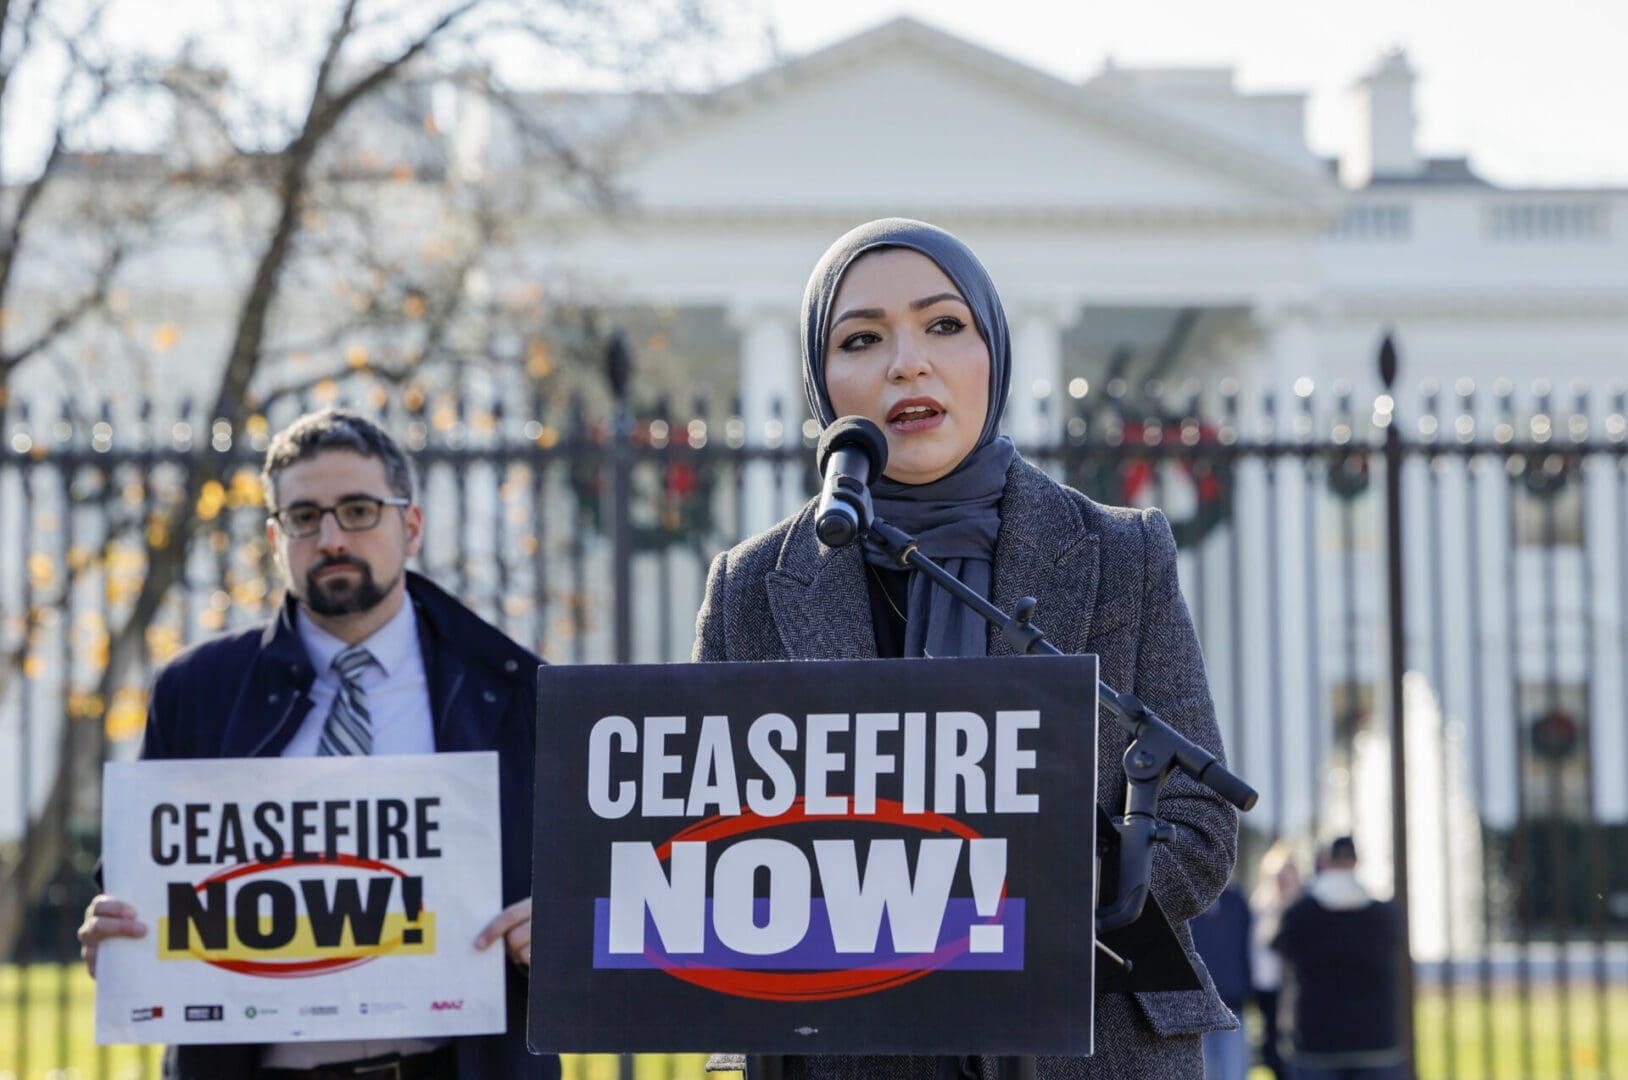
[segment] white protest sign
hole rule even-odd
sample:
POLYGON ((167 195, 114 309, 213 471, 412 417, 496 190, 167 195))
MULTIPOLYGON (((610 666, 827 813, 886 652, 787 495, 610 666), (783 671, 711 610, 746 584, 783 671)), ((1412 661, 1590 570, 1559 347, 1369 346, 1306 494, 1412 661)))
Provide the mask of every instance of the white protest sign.
POLYGON ((497 755, 487 752, 413 756, 167 761, 108 764, 104 774, 104 891, 132 904, 149 929, 145 939, 110 939, 99 947, 95 1037, 98 1043, 230 1043, 444 1036, 501 1032, 505 1029, 504 950, 475 950, 476 934, 501 910, 497 755))

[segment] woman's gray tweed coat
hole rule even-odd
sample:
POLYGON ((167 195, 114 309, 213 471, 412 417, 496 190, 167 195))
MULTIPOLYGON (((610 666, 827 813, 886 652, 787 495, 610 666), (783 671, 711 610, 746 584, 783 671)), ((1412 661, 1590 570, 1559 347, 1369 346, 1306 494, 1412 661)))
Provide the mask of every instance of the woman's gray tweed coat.
MULTIPOLYGON (((1019 458, 1009 471, 1001 502, 991 599, 1008 612, 1022 595, 1039 599, 1036 622, 1064 653, 1098 653, 1101 678, 1116 689, 1137 693, 1164 721, 1220 757, 1220 737, 1191 618, 1177 584, 1175 544, 1161 512, 1105 507, 1058 483, 1019 458)), ((1156 851, 1151 887, 1205 985, 1200 991, 1101 995, 1095 1009, 1095 1054, 1089 1058, 1042 1058, 1038 1069, 1042 1078, 1109 1077, 1203 1078, 1199 1032, 1236 1026, 1194 950, 1186 923, 1220 895, 1236 856, 1237 816, 1226 802, 1178 772, 1161 798, 1160 815, 1175 828, 1174 842, 1156 851)), ((814 537, 812 502, 791 518, 719 555, 712 565, 698 619, 694 659, 704 661, 873 658, 875 645, 861 550, 855 545, 833 551, 814 537)), ((821 1080, 933 1080, 932 1058, 788 1058, 786 1075, 821 1080)), ((1123 809, 1125 736, 1106 712, 1100 722, 1098 791, 1111 814, 1123 809)), ((998 633, 990 633, 989 655, 1011 655, 1013 650, 998 633)), ((994 1059, 981 1061, 985 1080, 993 1080, 994 1059)))

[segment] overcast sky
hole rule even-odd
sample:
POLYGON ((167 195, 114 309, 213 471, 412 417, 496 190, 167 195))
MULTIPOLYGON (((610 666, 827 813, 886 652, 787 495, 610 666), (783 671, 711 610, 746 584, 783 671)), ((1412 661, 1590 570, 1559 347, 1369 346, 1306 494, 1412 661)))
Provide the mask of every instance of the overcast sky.
POLYGON ((1222 65, 1235 67, 1241 89, 1309 92, 1308 133, 1314 149, 1331 156, 1351 144, 1350 85, 1393 46, 1404 46, 1420 78, 1416 101, 1421 149, 1432 155, 1466 154, 1493 181, 1513 185, 1628 185, 1628 0, 1547 0, 1543 5, 1499 0, 1368 0, 1340 3, 1315 0, 912 0, 765 0, 784 52, 804 53, 903 13, 1064 78, 1079 80, 1097 72, 1109 57, 1119 66, 1222 65))

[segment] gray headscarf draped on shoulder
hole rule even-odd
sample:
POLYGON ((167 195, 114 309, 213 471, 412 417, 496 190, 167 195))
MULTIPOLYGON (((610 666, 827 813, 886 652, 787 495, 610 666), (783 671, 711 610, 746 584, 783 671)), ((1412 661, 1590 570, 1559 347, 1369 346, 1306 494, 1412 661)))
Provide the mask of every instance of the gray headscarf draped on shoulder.
MULTIPOLYGON (((826 357, 832 308, 844 274, 858 257, 878 249, 905 248, 929 257, 948 276, 970 308, 976 329, 990 352, 989 403, 978 442, 951 473, 928 484, 908 485, 883 477, 872 486, 876 514, 919 539, 921 550, 983 595, 990 593, 995 540, 1000 524, 998 507, 1008 469, 1018 453, 1009 438, 997 434, 1011 380, 1011 344, 1004 310, 992 280, 978 258, 955 235, 933 225, 905 218, 887 218, 860 225, 834 242, 815 265, 803 298, 803 381, 810 408, 823 427, 837 420, 825 385, 826 357)), ((987 634, 983 621, 920 574, 911 573, 905 632, 905 656, 970 656, 987 654, 987 634)), ((872 563, 891 565, 878 554, 866 552, 872 563)))

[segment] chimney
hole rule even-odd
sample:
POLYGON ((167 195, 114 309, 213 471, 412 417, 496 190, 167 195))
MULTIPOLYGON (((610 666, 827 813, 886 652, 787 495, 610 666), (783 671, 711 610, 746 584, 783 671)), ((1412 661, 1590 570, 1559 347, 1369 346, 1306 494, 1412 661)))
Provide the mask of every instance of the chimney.
POLYGON ((1365 187, 1377 179, 1417 177, 1423 172, 1423 164, 1415 145, 1415 118, 1413 92, 1416 76, 1401 47, 1389 52, 1372 72, 1360 80, 1354 88, 1357 105, 1358 133, 1355 147, 1342 163, 1341 175, 1345 185, 1356 188, 1365 187))
POLYGON ((187 53, 163 73, 162 82, 170 91, 174 105, 174 119, 169 141, 164 154, 167 167, 184 172, 202 172, 217 168, 229 160, 233 152, 233 144, 224 126, 225 92, 229 78, 223 69, 195 64, 187 53))

